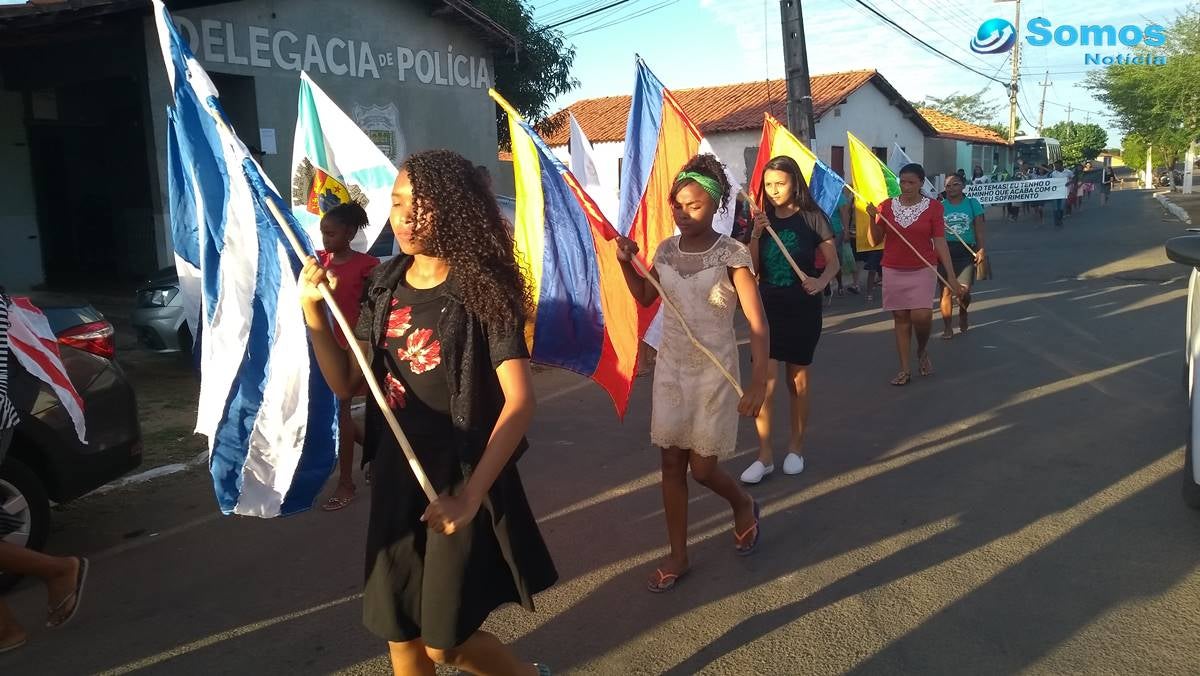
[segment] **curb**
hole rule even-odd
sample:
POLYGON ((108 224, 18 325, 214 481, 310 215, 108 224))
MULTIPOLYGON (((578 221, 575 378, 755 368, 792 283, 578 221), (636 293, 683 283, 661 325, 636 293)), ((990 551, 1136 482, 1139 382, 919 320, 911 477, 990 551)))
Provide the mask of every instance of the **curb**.
POLYGON ((93 491, 88 495, 101 495, 122 488, 146 482, 206 465, 208 461, 209 451, 203 451, 191 460, 185 463, 175 463, 158 467, 129 476, 118 479, 93 491))
POLYGON ((1154 193, 1154 196, 1168 212, 1186 224, 1192 225, 1192 220, 1186 211, 1165 196, 1171 193, 1169 190, 1154 193))

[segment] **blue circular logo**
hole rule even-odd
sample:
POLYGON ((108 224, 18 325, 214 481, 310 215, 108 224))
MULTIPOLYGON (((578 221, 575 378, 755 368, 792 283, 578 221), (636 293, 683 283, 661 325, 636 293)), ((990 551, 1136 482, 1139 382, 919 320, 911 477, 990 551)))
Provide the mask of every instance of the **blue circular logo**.
POLYGON ((994 18, 985 21, 981 24, 975 37, 971 42, 971 50, 980 54, 1000 54, 1010 51, 1016 43, 1016 31, 1012 23, 1005 19, 999 18, 994 18))

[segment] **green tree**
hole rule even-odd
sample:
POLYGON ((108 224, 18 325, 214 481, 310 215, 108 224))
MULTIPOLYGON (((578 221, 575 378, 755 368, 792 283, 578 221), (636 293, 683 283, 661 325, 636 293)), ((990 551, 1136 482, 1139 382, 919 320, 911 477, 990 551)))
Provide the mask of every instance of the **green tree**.
MULTIPOLYGON (((913 102, 914 107, 921 108, 930 108, 973 124, 982 125, 987 125, 993 121, 1000 108, 999 104, 989 103, 985 96, 986 89, 972 94, 959 94, 957 91, 945 97, 940 98, 931 96, 921 101, 913 102)), ((1007 138, 1007 127, 1004 134, 1007 138)))
POLYGON ((1153 146, 1155 156, 1167 163, 1174 163, 1193 140, 1200 136, 1200 78, 1195 77, 1200 70, 1200 8, 1193 4, 1180 12, 1171 26, 1167 27, 1165 44, 1158 47, 1141 47, 1135 53, 1144 58, 1166 60, 1159 65, 1115 64, 1089 75, 1087 85, 1098 99, 1109 105, 1116 121, 1129 139, 1134 138, 1153 146))
MULTIPOLYGON (((538 124, 550 114, 549 108, 559 96, 579 87, 579 81, 571 76, 570 70, 575 57, 575 49, 566 43, 561 31, 545 29, 534 21, 530 10, 522 0, 474 0, 473 4, 514 35, 519 45, 516 53, 496 57, 495 62, 495 87, 530 124, 538 124)), ((507 115, 497 106, 496 119, 501 147, 509 147, 507 115)))
POLYGON ((1135 134, 1130 134, 1123 138, 1121 151, 1123 163, 1132 170, 1137 171, 1143 168, 1145 164, 1148 146, 1144 139, 1135 134))
POLYGON ((1107 133, 1100 125, 1069 122, 1063 122, 1044 128, 1043 136, 1058 139, 1061 145, 1062 157, 1065 164, 1072 164, 1085 162, 1094 159, 1104 148, 1108 141, 1107 133))

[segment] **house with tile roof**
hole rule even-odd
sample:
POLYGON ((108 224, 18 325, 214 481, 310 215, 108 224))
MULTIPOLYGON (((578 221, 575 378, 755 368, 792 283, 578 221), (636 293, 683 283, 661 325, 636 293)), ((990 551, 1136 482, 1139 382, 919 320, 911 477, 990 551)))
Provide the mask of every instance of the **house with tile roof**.
POLYGON ((975 166, 980 166, 986 174, 992 174, 994 170, 1011 171, 1016 161, 1016 151, 1006 138, 990 129, 973 124, 929 108, 922 108, 918 111, 938 131, 935 136, 927 138, 925 144, 924 165, 928 174, 953 174, 960 168, 965 170, 967 176, 971 176, 975 166))
MULTIPOLYGON (((845 149, 848 129, 884 157, 895 142, 915 161, 923 161, 926 139, 937 131, 877 70, 862 70, 812 76, 810 81, 816 125, 814 151, 836 171, 843 172, 849 168, 845 149)), ((765 112, 786 121, 786 84, 783 79, 687 89, 671 89, 677 100, 735 175, 745 178, 748 167, 754 166, 765 112)), ((556 154, 566 160, 569 135, 568 114, 573 114, 594 146, 597 168, 612 187, 617 190, 631 96, 615 96, 582 100, 553 115, 542 128, 543 136, 556 154)))

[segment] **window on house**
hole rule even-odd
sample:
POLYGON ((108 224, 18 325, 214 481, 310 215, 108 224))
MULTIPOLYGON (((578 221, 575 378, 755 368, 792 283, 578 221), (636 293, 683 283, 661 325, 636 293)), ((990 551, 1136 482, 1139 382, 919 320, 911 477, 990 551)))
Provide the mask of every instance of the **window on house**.
POLYGON ((887 147, 872 147, 873 152, 885 165, 887 162, 887 147))
POLYGON ((844 168, 845 160, 845 148, 842 146, 832 146, 830 154, 830 167, 840 176, 845 177, 845 172, 844 168))
POLYGON ((833 109, 833 116, 836 117, 840 117, 841 115, 841 111, 840 106, 838 106, 833 109))
POLYGON ((619 191, 621 187, 621 183, 623 162, 623 158, 617 158, 617 174, 616 183, 618 191, 619 191))

